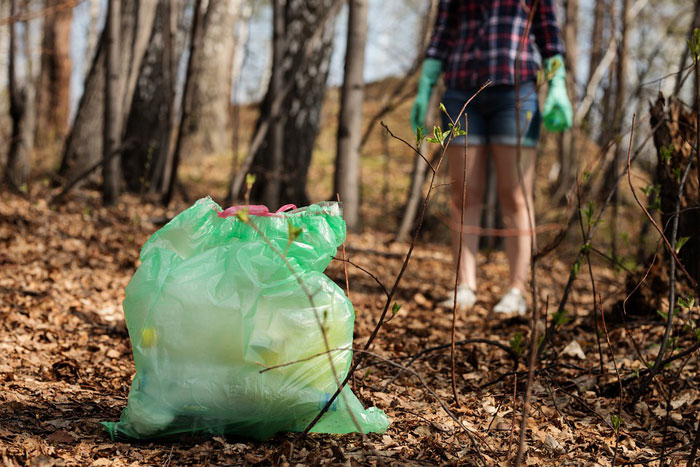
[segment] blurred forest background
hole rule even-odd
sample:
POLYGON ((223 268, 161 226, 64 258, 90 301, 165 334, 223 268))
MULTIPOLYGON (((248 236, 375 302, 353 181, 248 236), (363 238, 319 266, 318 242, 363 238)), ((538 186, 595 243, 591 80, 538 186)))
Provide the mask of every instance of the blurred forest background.
MULTIPOLYGON (((32 182, 66 187, 73 184, 101 187, 106 204, 115 203, 122 192, 136 193, 148 200, 168 203, 173 197, 197 191, 191 182, 206 180, 206 193, 228 203, 241 199, 246 172, 258 175, 251 197, 272 207, 288 202, 303 204, 342 195, 351 228, 357 230, 362 217, 369 225, 401 230, 399 237, 404 239, 416 211, 409 209, 424 171, 409 149, 385 135, 378 123, 384 119, 395 134, 413 140, 407 123, 416 77, 438 1, 352 2, 311 0, 278 4, 273 1, 219 0, 204 1, 4 0, 1 8, 0 61, 0 153, 5 183, 16 190, 27 190, 32 182)), ((569 90, 576 112, 575 129, 564 136, 544 135, 540 187, 547 205, 561 205, 575 176, 591 159, 602 157, 600 189, 609 189, 621 164, 633 112, 644 122, 649 103, 660 92, 692 102, 694 80, 689 78, 692 60, 686 43, 693 25, 698 23, 698 4, 679 0, 571 0, 560 4, 562 32, 566 42, 569 90)), ((642 152, 634 164, 648 174, 654 173, 655 150, 645 140, 652 128, 640 123, 632 149, 642 152)), ((496 202, 492 188, 489 205, 496 202)))
MULTIPOLYGON (((474 309, 453 319, 435 306, 455 284, 448 239, 448 178, 444 169, 431 184, 429 166, 406 143, 416 142, 408 123, 419 72, 439 0, 0 0, 0 330, 0 346, 11 356, 0 363, 0 437, 0 459, 26 463, 37 456, 59 455, 77 463, 126 464, 136 452, 145 463, 169 464, 175 447, 105 445, 96 421, 118 417, 134 372, 121 307, 125 287, 138 264, 138 250, 152 232, 198 198, 208 195, 221 204, 263 203, 273 210, 286 203, 301 205, 340 198, 349 232, 347 253, 326 271, 338 284, 351 284, 358 347, 377 336, 376 352, 415 371, 388 367, 352 379, 364 402, 378 405, 394 419, 388 435, 339 443, 331 436, 304 443, 301 457, 361 459, 368 455, 424 460, 428 464, 478 461, 482 454, 501 466, 515 453, 516 413, 522 414, 523 428, 532 403, 528 465, 556 465, 564 452, 575 462, 592 465, 675 464, 683 456, 692 466, 700 443, 699 349, 700 209, 699 190, 700 0, 560 0, 558 12, 566 50, 567 83, 575 114, 573 129, 562 134, 542 133, 537 166, 536 207, 539 249, 533 252, 533 321, 494 317, 491 309, 508 269, 501 248, 495 174, 490 170, 482 217, 484 238, 479 263, 484 285, 474 309), (445 350, 458 338, 457 382, 445 350), (419 230, 417 260, 406 268, 419 230), (348 265, 364 264, 371 278, 348 265), (390 306, 397 320, 383 323, 390 306), (484 434, 476 444, 468 432, 484 434), (427 192, 433 197, 422 215, 427 192)), ((243 445, 217 438, 200 444, 180 444, 176 452, 189 463, 238 462, 243 454, 250 465, 282 462, 280 443, 243 445)), ((441 156, 440 146, 424 142, 417 150, 433 162, 441 156)), ((439 118, 439 88, 425 122, 429 130, 439 118)), ((521 430, 520 461, 527 430, 521 430)), ((539 86, 541 103, 548 87, 539 86)))

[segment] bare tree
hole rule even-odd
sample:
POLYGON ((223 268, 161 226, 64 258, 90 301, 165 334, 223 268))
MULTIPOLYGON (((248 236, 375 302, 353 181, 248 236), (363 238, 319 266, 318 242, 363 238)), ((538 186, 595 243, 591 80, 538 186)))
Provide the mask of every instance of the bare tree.
POLYGON ((367 0, 350 0, 349 6, 344 79, 342 88, 339 123, 337 139, 337 155, 335 169, 335 189, 343 203, 344 216, 348 229, 355 231, 360 229, 360 153, 359 148, 362 130, 362 113, 364 98, 364 63, 368 24, 367 20, 368 10, 367 0))
POLYGON ((103 156, 106 160, 103 166, 103 200, 106 205, 114 204, 119 196, 120 168, 119 158, 111 157, 113 152, 117 150, 121 139, 121 100, 119 94, 121 76, 120 71, 119 53, 120 41, 120 13, 121 4, 120 0, 109 0, 105 32, 105 65, 103 137, 103 156))
POLYGON ((85 59, 84 63, 83 78, 84 81, 90 69, 90 65, 94 58, 97 49, 98 39, 98 25, 100 13, 100 0, 89 0, 89 19, 87 36, 86 41, 85 59))
MULTIPOLYGON (((10 104, 9 111, 12 123, 11 138, 5 170, 5 179, 12 188, 19 189, 28 181, 30 169, 30 153, 32 146, 34 127, 34 117, 35 95, 31 65, 31 59, 28 55, 26 59, 28 65, 25 69, 24 83, 20 84, 17 67, 18 49, 18 38, 16 25, 11 22, 9 36, 8 67, 8 83, 10 104)), ((11 0, 10 7, 10 13, 13 17, 19 14, 18 0, 11 0)), ((25 22, 24 49, 29 51, 29 30, 25 22)))
MULTIPOLYGON (((564 38, 566 49, 567 83, 567 90, 572 103, 576 104, 578 100, 578 92, 576 81, 578 66, 578 40, 579 0, 567 0, 565 4, 565 15, 564 38)), ((575 125, 571 131, 561 134, 558 139, 560 170, 557 190, 553 198, 562 201, 576 175, 577 165, 577 129, 575 125)))
POLYGON ((234 34, 239 11, 241 6, 241 0, 211 0, 203 3, 203 9, 197 40, 200 46, 194 50, 192 66, 192 88, 190 97, 192 104, 188 118, 183 124, 183 154, 202 152, 209 153, 220 153, 229 149, 229 141, 226 136, 230 117, 230 105, 232 74, 235 46, 234 34))
POLYGON ((184 18, 184 3, 176 0, 160 0, 151 38, 142 64, 136 89, 124 132, 124 140, 135 142, 124 150, 122 161, 122 167, 127 188, 132 191, 163 194, 167 187, 164 183, 164 173, 172 154, 172 140, 176 115, 175 108, 177 64, 182 53, 182 47, 176 47, 175 42, 178 25, 178 18, 184 18))
MULTIPOLYGON (((94 165, 103 157, 103 137, 105 61, 105 32, 103 31, 91 68, 88 74, 75 118, 64 146, 60 174, 70 179, 81 173, 84 168, 94 165)), ((121 14, 120 30, 121 42, 118 48, 118 60, 122 67, 122 77, 119 81, 120 87, 117 93, 120 99, 121 119, 120 128, 124 128, 124 119, 128 115, 142 62, 151 34, 157 4, 157 0, 122 0, 120 4, 121 14)))
MULTIPOLYGON (((232 75, 232 103, 231 120, 232 154, 232 161, 230 177, 233 181, 240 162, 239 158, 241 138, 241 123, 240 112, 241 106, 237 99, 241 83, 241 74, 245 63, 251 52, 250 31, 250 25, 253 14, 253 4, 254 0, 245 0, 240 11, 236 34, 236 49, 234 53, 234 59, 232 75)), ((227 202, 231 201, 231 196, 229 191, 226 200, 227 202)))
POLYGON ((191 112, 192 102, 191 96, 193 91, 193 68, 196 55, 196 51, 201 45, 202 36, 199 32, 199 28, 202 21, 204 12, 202 0, 195 0, 194 4, 192 25, 190 33, 190 43, 188 60, 182 99, 182 108, 177 136, 171 160, 166 161, 166 169, 163 175, 163 186, 166 187, 163 198, 163 203, 167 205, 173 199, 175 185, 177 177, 177 170, 181 157, 183 142, 183 134, 182 127, 189 117, 191 112))
POLYGON ((160 144, 157 157, 152 174, 150 178, 151 183, 150 192, 163 194, 169 185, 169 180, 166 180, 165 174, 172 174, 173 156, 172 142, 177 116, 175 109, 176 88, 178 63, 182 50, 176 46, 176 40, 178 25, 178 18, 182 12, 182 6, 179 0, 171 2, 165 0, 163 4, 163 38, 162 71, 163 89, 165 93, 165 119, 160 131, 160 144))
POLYGON ((604 52, 603 47, 603 33, 605 20, 604 15, 606 7, 605 0, 595 0, 593 29, 592 27, 590 38, 590 47, 588 72, 586 82, 586 87, 591 81, 596 69, 602 60, 604 52))
POLYGON ((578 44, 579 16, 579 0, 566 0, 565 9, 565 16, 566 18, 564 30, 564 38, 566 50, 566 62, 568 80, 567 85, 569 95, 572 101, 576 102, 578 92, 575 77, 577 76, 579 55, 578 44))
MULTIPOLYGON (((613 131, 613 135, 619 135, 622 130, 623 120, 625 116, 624 107, 627 88, 627 71, 629 56, 629 39, 631 26, 630 21, 630 15, 629 0, 621 0, 621 11, 620 38, 615 77, 616 77, 616 84, 612 126, 613 131)), ((606 178, 606 183, 607 191, 613 187, 617 182, 617 174, 619 173, 625 154, 626 145, 622 144, 617 144, 615 148, 606 178)), ((617 232, 616 228, 617 224, 613 221, 612 226, 613 230, 612 235, 612 248, 613 258, 616 254, 616 236, 617 232)), ((617 215, 618 205, 618 199, 617 192, 614 193, 612 202, 613 206, 612 214, 614 219, 617 215)))
POLYGON ((268 171, 271 181, 266 184, 263 193, 263 201, 270 206, 279 205, 280 195, 280 185, 278 181, 281 177, 283 161, 284 122, 281 110, 282 100, 278 98, 283 92, 283 61, 285 50, 285 39, 286 29, 285 12, 286 0, 272 0, 273 18, 273 43, 272 48, 273 52, 272 69, 269 87, 269 93, 272 97, 270 107, 270 133, 269 164, 268 171))
MULTIPOLYGON (((70 54, 70 40, 72 17, 72 8, 60 8, 51 11, 49 15, 44 18, 41 54, 41 66, 38 93, 37 118, 37 140, 43 142, 48 142, 62 139, 67 132, 68 126, 70 99, 70 81, 72 65, 70 54)), ((46 7, 57 7, 63 0, 46 0, 46 7)))
MULTIPOLYGON (((303 205, 309 202, 306 192, 306 183, 314 142, 319 130, 321 108, 324 98, 332 48, 333 28, 329 18, 334 15, 340 2, 331 0, 289 0, 283 5, 284 31, 283 54, 278 67, 281 71, 283 87, 282 92, 276 93, 272 80, 262 104, 260 116, 256 125, 257 130, 267 126, 266 138, 262 138, 252 152, 251 172, 256 175, 257 181, 251 194, 254 199, 264 199, 267 204, 275 206, 283 201, 303 205), (281 162, 273 150, 274 132, 270 129, 275 126, 270 123, 274 104, 285 110, 281 120, 283 126, 282 145, 284 152, 281 162)), ((235 189, 241 187, 237 176, 232 185, 232 193, 239 194, 235 189)))

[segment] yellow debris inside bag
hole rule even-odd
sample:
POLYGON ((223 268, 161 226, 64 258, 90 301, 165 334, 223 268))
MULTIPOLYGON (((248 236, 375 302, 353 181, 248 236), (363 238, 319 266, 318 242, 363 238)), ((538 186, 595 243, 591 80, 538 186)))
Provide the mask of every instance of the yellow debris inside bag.
POLYGON ((140 345, 144 348, 149 348, 154 346, 157 342, 157 333, 155 329, 151 327, 146 327, 143 331, 141 337, 140 345))

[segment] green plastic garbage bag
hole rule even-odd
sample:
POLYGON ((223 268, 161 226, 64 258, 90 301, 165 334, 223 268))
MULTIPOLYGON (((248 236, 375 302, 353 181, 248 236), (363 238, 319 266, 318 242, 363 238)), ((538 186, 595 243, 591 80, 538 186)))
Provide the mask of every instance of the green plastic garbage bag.
MULTIPOLYGON (((118 423, 102 423, 112 438, 125 437, 142 439, 197 432, 240 435, 261 440, 282 431, 301 431, 309 424, 337 389, 319 323, 324 327, 330 349, 351 349, 355 312, 342 290, 323 273, 345 238, 345 225, 338 203, 321 204, 270 215, 252 207, 239 217, 234 207, 224 211, 209 198, 201 199, 154 234, 141 249, 141 264, 127 287, 124 308, 136 369, 127 404, 118 423), (290 243, 290 235, 299 229, 300 233, 290 243), (283 366, 260 373, 263 367, 283 366)), ((347 386, 312 431, 326 433, 345 433, 357 431, 350 412, 364 432, 385 432, 389 422, 385 414, 375 407, 366 410, 347 386)), ((344 380, 352 360, 350 350, 331 351, 338 378, 344 380)))

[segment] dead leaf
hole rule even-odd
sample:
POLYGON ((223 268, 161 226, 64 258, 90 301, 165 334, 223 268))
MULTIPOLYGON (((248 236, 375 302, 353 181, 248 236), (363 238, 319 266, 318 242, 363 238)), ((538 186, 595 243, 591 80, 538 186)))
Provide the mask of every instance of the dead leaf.
POLYGON ((430 436, 431 435, 431 431, 429 427, 424 425, 420 425, 413 430, 417 435, 424 437, 430 436))
POLYGON ((672 400, 670 404, 673 410, 677 409, 688 403, 693 402, 697 397, 694 391, 686 391, 678 396, 678 397, 672 400))
POLYGON ((422 307, 431 308, 433 307, 433 302, 429 300, 421 293, 416 293, 413 298, 415 303, 422 307))
POLYGON ((545 437, 544 444, 547 449, 553 453, 559 454, 564 452, 564 448, 552 435, 548 433, 545 437))
POLYGON ((46 438, 48 442, 57 443, 69 443, 74 442, 76 438, 73 434, 63 430, 57 430, 51 434, 46 438))
POLYGON ((575 357, 583 360, 587 359, 580 345, 576 340, 572 340, 562 351, 563 354, 571 357, 575 357))

